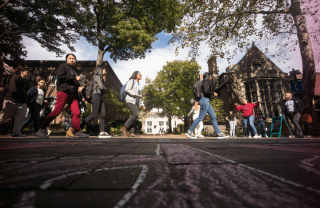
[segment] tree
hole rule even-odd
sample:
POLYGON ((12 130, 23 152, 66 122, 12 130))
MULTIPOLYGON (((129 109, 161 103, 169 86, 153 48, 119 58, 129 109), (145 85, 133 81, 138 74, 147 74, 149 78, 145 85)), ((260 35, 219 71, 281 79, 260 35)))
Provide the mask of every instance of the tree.
POLYGON ((66 1, 48 0, 0 0, 0 56, 10 56, 11 59, 21 59, 21 57, 26 56, 27 52, 22 42, 22 35, 30 38, 40 43, 40 45, 49 51, 54 52, 59 56, 65 52, 59 47, 63 44, 66 44, 72 52, 74 49, 72 44, 75 43, 79 36, 76 32, 79 28, 79 24, 71 17, 79 7, 76 0, 64 0, 66 1))
POLYGON ((163 66, 162 70, 158 72, 157 76, 152 83, 147 84, 142 91, 144 99, 144 103, 147 109, 151 109, 155 107, 162 108, 165 115, 170 116, 176 116, 182 119, 187 127, 187 115, 193 105, 189 102, 194 98, 193 93, 193 85, 199 73, 200 66, 196 62, 188 61, 177 61, 167 62, 167 65, 163 66))
POLYGON ((121 102, 119 99, 119 93, 116 91, 112 89, 108 88, 107 91, 107 93, 103 96, 103 100, 105 105, 106 115, 106 122, 109 121, 114 120, 116 115, 119 114, 130 114, 130 110, 127 108, 126 104, 121 102))
POLYGON ((105 53, 109 52, 111 57, 114 61, 121 60, 125 60, 145 57, 145 53, 151 49, 151 45, 155 40, 154 36, 162 31, 171 32, 182 17, 182 4, 176 0, 141 0, 137 1, 127 0, 79 0, 78 3, 81 8, 74 16, 76 20, 82 27, 80 35, 84 37, 93 45, 98 47, 97 65, 101 64, 105 53))
MULTIPOLYGON (((313 110, 312 100, 315 92, 315 62, 310 40, 304 17, 301 10, 300 0, 239 0, 235 1, 225 0, 187 0, 184 11, 186 18, 177 30, 171 41, 181 43, 181 47, 191 46, 190 54, 194 56, 198 55, 199 46, 202 41, 206 41, 212 49, 212 54, 217 55, 223 58, 225 57, 229 59, 232 55, 225 46, 229 43, 233 43, 237 44, 240 51, 251 43, 250 37, 256 34, 260 39, 273 38, 290 34, 297 35, 300 49, 303 66, 303 79, 306 90, 304 100, 306 107, 306 112, 311 113, 313 110), (262 20, 261 28, 256 28, 261 16, 262 20)), ((310 13, 315 17, 315 21, 319 20, 314 16, 317 11, 310 13)), ((315 1, 314 7, 318 7, 315 1)), ((288 42, 284 46, 288 46, 288 42)), ((278 45, 283 46, 279 43, 278 45)))

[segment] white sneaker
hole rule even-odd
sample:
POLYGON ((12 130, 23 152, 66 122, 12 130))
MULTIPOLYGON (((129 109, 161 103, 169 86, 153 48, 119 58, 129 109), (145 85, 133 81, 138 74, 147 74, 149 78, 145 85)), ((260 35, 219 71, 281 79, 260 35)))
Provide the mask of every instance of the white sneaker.
POLYGON ((252 138, 261 138, 261 136, 257 135, 256 135, 252 138))
POLYGON ((47 130, 48 137, 50 135, 52 131, 51 130, 47 130))
POLYGON ((204 136, 200 134, 198 135, 197 136, 197 137, 204 138, 204 136))
POLYGON ((228 137, 230 136, 226 136, 224 133, 220 133, 219 135, 218 133, 218 139, 223 139, 228 137))
POLYGON ((191 132, 189 130, 186 134, 189 138, 194 139, 198 138, 191 132))
POLYGON ((98 137, 99 138, 110 138, 111 136, 106 132, 102 132, 104 133, 100 133, 98 137))
POLYGON ((251 134, 249 137, 248 135, 248 138, 252 138, 251 134))

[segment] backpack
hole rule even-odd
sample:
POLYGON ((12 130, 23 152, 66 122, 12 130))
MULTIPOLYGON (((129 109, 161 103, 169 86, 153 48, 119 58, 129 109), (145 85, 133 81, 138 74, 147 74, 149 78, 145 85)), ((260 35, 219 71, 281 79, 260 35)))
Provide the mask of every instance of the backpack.
POLYGON ((198 100, 203 96, 201 88, 202 81, 200 80, 198 81, 196 81, 193 86, 193 93, 196 100, 198 100))
POLYGON ((91 103, 92 96, 94 88, 94 80, 92 79, 91 81, 86 84, 81 93, 82 93, 83 96, 88 103, 91 103))
MULTIPOLYGON (((126 84, 121 87, 119 95, 119 98, 121 102, 125 103, 125 99, 127 95, 126 91, 125 91, 128 81, 126 84)), ((133 88, 134 84, 134 80, 133 79, 133 83, 131 88, 133 88)))
POLYGON ((37 87, 32 87, 28 90, 27 95, 27 99, 26 104, 28 108, 31 108, 33 103, 35 102, 36 97, 38 93, 37 87))

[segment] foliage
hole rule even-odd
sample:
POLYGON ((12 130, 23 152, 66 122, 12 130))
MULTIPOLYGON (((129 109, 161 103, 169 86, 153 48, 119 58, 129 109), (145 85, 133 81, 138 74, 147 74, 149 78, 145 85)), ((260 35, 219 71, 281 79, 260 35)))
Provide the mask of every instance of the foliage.
POLYGON ((91 109, 92 105, 90 103, 86 103, 86 107, 85 112, 81 114, 81 117, 84 119, 91 115, 91 109))
POLYGON ((110 124, 111 127, 114 128, 119 128, 120 127, 121 128, 124 124, 126 121, 122 119, 118 119, 110 121, 107 123, 110 124))
POLYGON ((35 1, 17 0, 9 0, 6 5, 4 0, 0 0, 0 12, 0 56, 10 56, 11 59, 19 59, 23 56, 26 56, 27 52, 22 42, 22 35, 30 38, 36 41, 50 52, 55 52, 59 56, 65 52, 59 47, 63 44, 67 45, 71 51, 74 51, 73 45, 79 36, 74 32, 79 26, 77 22, 73 21, 71 17, 75 12, 77 5, 75 0, 67 0, 63 1, 51 0, 39 0, 35 1))
MULTIPOLYGON (((216 116, 218 122, 224 122, 225 120, 225 112, 223 108, 224 102, 222 99, 217 98, 213 98, 210 103, 212 106, 215 112, 216 116)), ((209 115, 206 115, 203 121, 204 122, 208 122, 210 121, 211 123, 211 119, 209 115)))
POLYGON ((107 92, 103 97, 104 102, 105 106, 107 120, 112 121, 110 120, 114 120, 115 116, 118 114, 130 114, 130 110, 127 108, 126 104, 121 102, 119 99, 119 92, 116 91, 108 87, 107 92))
POLYGON ((81 27, 80 35, 86 38, 88 42, 95 46, 98 46, 98 57, 97 64, 101 64, 105 53, 109 52, 111 57, 114 61, 121 60, 125 60, 144 57, 146 51, 150 51, 151 45, 155 40, 154 36, 164 30, 171 32, 182 17, 182 5, 179 1, 173 0, 165 0, 161 1, 147 0, 132 1, 130 0, 114 1, 92 0, 77 0, 81 8, 74 16, 76 20, 81 27))
POLYGON ((191 107, 190 100, 194 98, 192 90, 193 86, 199 73, 199 65, 195 62, 190 61, 186 60, 187 61, 176 61, 168 62, 158 74, 154 81, 148 84, 144 87, 142 91, 144 99, 144 103, 148 111, 155 107, 160 107, 167 116, 169 115, 173 116, 174 115, 180 118, 186 123, 186 117, 191 107))
MULTIPOLYGON (((194 56, 198 55, 200 43, 204 41, 210 46, 212 55, 218 56, 229 59, 239 50, 243 52, 250 43, 253 36, 259 37, 259 39, 272 39, 286 37, 289 41, 278 43, 278 46, 285 47, 291 44, 290 39, 290 35, 296 35, 299 40, 294 44, 299 44, 303 66, 303 77, 306 90, 304 100, 307 112, 312 112, 312 101, 315 91, 315 62, 308 31, 305 23, 305 19, 301 9, 300 0, 258 0, 238 0, 234 1, 226 0, 210 0, 206 1, 200 0, 186 0, 184 8, 185 18, 181 23, 180 27, 176 30, 171 42, 176 42, 180 44, 182 48, 187 46, 191 47, 190 55, 194 56), (230 42, 238 46, 233 52, 227 46, 230 42)), ((313 18, 316 24, 318 20, 317 15, 318 15, 317 2, 311 4, 309 0, 309 13, 313 18)))

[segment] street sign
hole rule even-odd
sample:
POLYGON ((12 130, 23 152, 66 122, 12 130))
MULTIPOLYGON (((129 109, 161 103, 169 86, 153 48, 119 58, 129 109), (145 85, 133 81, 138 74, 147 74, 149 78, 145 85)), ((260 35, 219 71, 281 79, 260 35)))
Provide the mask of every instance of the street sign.
POLYGON ((304 91, 305 90, 303 80, 298 80, 297 82, 291 83, 292 94, 293 93, 297 93, 301 91, 304 91))

